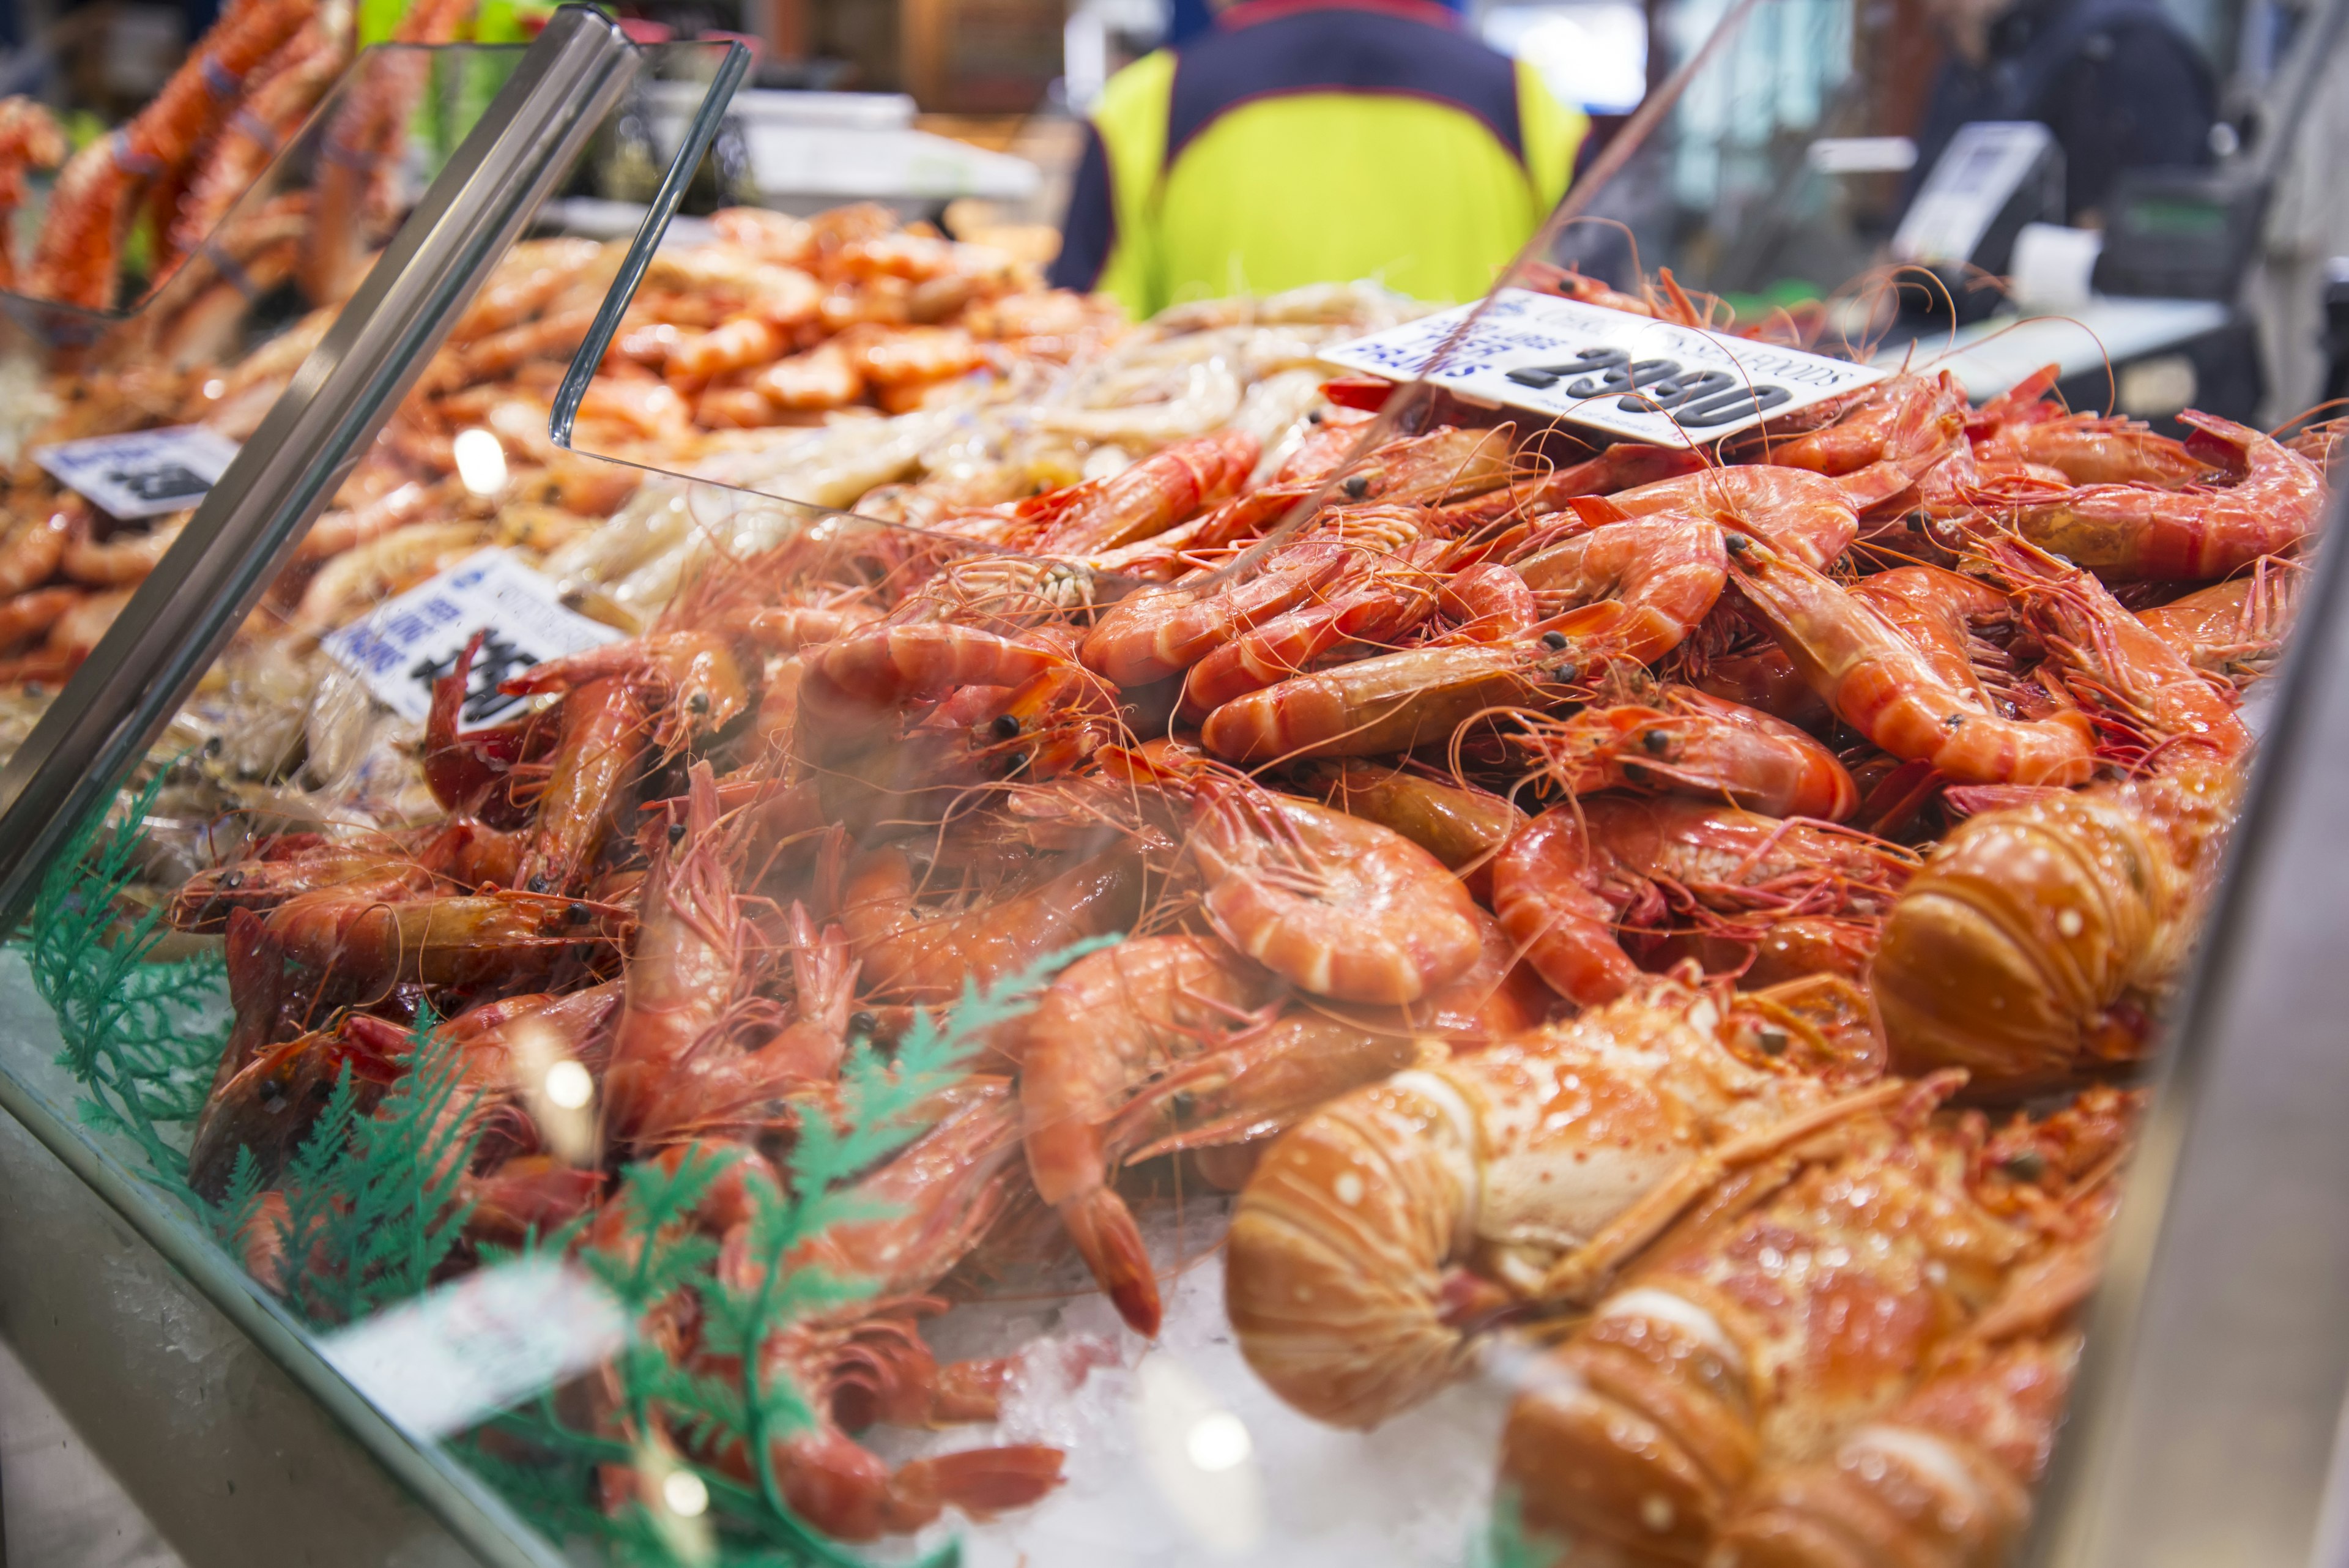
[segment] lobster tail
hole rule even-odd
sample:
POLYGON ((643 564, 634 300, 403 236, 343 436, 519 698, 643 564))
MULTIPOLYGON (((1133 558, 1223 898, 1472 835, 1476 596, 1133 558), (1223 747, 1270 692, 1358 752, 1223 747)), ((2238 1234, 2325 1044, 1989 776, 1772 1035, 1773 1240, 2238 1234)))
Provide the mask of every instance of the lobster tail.
POLYGON ((1343 1428, 1367 1428, 1431 1394, 1456 1373, 1466 1349, 1466 1335, 1444 1312, 1444 1269, 1467 1229, 1475 1188, 1473 1126, 1456 1090, 1425 1074, 1406 1071, 1386 1084, 1337 1100, 1280 1138, 1264 1157, 1239 1199, 1227 1240, 1226 1308, 1243 1354, 1255 1371, 1288 1404, 1314 1417, 1343 1428))
POLYGON ((1711 1314, 1677 1294, 1645 1287, 1615 1297, 1574 1341, 1541 1362, 1514 1407, 1503 1438, 1502 1475, 1520 1490, 1527 1521, 1537 1528, 1598 1536, 1664 1562, 1700 1563, 1727 1504, 1755 1467, 1758 1441, 1744 1359, 1711 1314))
POLYGON ((2030 1521, 2030 1487, 2043 1472, 2075 1365, 2078 1336, 2061 1333, 2052 1338, 2023 1340, 1961 1360, 1921 1385, 1887 1419, 1857 1428, 1826 1459, 1770 1469, 1757 1479, 1724 1527, 1717 1562, 1723 1568, 1837 1568, 1881 1563, 1926 1563, 1954 1568, 1996 1568, 2030 1521))
POLYGON ((1864 1428, 1842 1444, 1833 1459, 1768 1473, 1752 1488, 1723 1531, 1713 1562, 1723 1568, 1867 1568, 1884 1563, 1930 1562, 1953 1568, 1994 1568, 2030 1514, 2028 1493, 1971 1442, 1909 1427, 1887 1425, 1864 1428))
POLYGON ((1871 976, 1899 1071, 1911 1073, 1954 1065, 1969 1070, 1975 1092, 2004 1096, 2063 1085, 2085 1067, 2131 1059, 2143 1049, 2144 1009, 2130 1002, 2158 993, 2177 961, 2199 875, 2221 826, 2198 809, 2199 783, 2160 779, 2054 796, 1983 814, 1961 825, 1900 897, 1888 919, 1871 976))

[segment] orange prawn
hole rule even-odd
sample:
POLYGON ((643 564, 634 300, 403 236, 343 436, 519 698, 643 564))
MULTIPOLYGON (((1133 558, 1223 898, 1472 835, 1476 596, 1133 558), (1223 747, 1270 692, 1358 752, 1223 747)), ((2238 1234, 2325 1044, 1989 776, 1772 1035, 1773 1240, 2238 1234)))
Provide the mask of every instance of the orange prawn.
POLYGON ((1879 383, 1861 395, 1834 424, 1788 440, 1768 442, 1767 462, 1830 476, 1848 475, 1879 462, 1913 459, 1946 447, 1963 432, 1967 410, 1964 394, 1950 371, 1931 376, 1899 375, 1879 383))
POLYGON ((67 143, 63 130, 46 106, 34 99, 16 95, 0 99, 0 289, 14 291, 17 286, 16 250, 14 239, 16 213, 23 206, 27 193, 26 175, 27 169, 55 169, 67 156, 67 143))
POLYGON ((605 1082, 605 1116, 615 1137, 652 1144, 696 1124, 697 1117, 679 1107, 695 1098, 698 1055, 743 991, 750 959, 747 926, 728 874, 733 836, 720 817, 715 781, 706 761, 692 769, 682 834, 674 841, 657 840, 639 902, 640 922, 626 975, 625 998, 605 1082))
POLYGON ((1029 548, 1050 554, 1090 554, 1119 547, 1155 535, 1226 500, 1244 483, 1259 453, 1257 438, 1244 431, 1226 431, 1174 443, 1113 476, 1056 491, 1020 504, 1016 513, 1021 523, 1035 530, 1029 548))
POLYGON ((1977 547, 1982 568, 1996 576, 2051 649, 2049 666, 2085 708, 2166 762, 2189 750, 2223 762, 2249 753, 2252 737, 2240 717, 2232 687, 2203 680, 2156 631, 2127 610, 2094 576, 2019 538, 1992 538, 1977 547))
POLYGON ((1505 797, 1402 767, 1366 761, 1309 763, 1296 771, 1299 788, 1338 810, 1392 829, 1428 851, 1460 877, 1478 901, 1489 901, 1491 860, 1526 819, 1525 814, 1505 797))
POLYGON ((1418 540, 1388 556, 1371 556, 1313 596, 1313 601, 1244 631, 1192 667, 1184 684, 1184 712, 1199 719, 1232 700, 1315 667, 1316 662, 1350 648, 1372 648, 1392 643, 1435 612, 1443 580, 1439 566, 1446 547, 1436 540, 1418 540))
POLYGON ((2244 575, 2138 613, 2138 619, 2199 671, 2225 678, 2240 687, 2247 686, 2271 670, 2296 617, 2306 579, 2306 567, 2277 557, 2262 557, 2244 575))
POLYGON ((1756 540, 1732 554, 1738 587, 1806 680, 1847 722, 1886 751, 1905 760, 1924 761, 1959 782, 2069 784, 2085 781, 2094 769, 2094 731, 2086 718, 2072 711, 2056 711, 2044 719, 2009 719, 1994 711, 1975 681, 1957 679, 1946 661, 1925 652, 1875 604, 1756 540))
POLYGON ((2163 490, 2135 484, 2095 483, 2067 486, 2029 478, 1996 478, 1961 492, 1968 503, 2016 529, 2032 542, 2112 580, 2218 578, 2297 544, 2316 530, 2324 493, 2323 472, 2301 453, 2261 432, 2190 409, 2178 418, 2193 429, 2185 451, 2240 477, 2224 488, 2163 490))
POLYGON ((506 892, 460 896, 387 898, 382 890, 359 881, 298 895, 277 906, 266 919, 267 929, 291 959, 316 971, 332 974, 366 992, 385 991, 403 981, 437 985, 471 984, 545 973, 571 950, 609 949, 625 922, 616 910, 583 901, 506 892))
POLYGON ((2052 470, 2074 485, 2137 484, 2172 491, 2210 480, 2215 466, 2195 456, 2184 443, 2157 432, 2138 421, 2076 415, 2007 425, 1976 446, 1976 457, 1987 466, 2026 464, 2052 470))
POLYGON ((1286 680, 1223 704, 1207 716, 1201 736, 1209 752, 1239 763, 1291 757, 1373 755, 1446 740, 1464 722, 1495 707, 1553 706, 1568 685, 1609 659, 1651 660, 1670 651, 1712 607, 1725 576, 1722 532, 1711 522, 1659 516, 1602 526, 1515 564, 1543 611, 1552 612, 1520 639, 1497 645, 1423 646, 1286 680))
POLYGON ((1060 1213, 1081 1255, 1128 1324, 1148 1336, 1159 1326, 1159 1302, 1148 1255, 1125 1202, 1107 1184, 1114 1150, 1105 1145, 1102 1126, 1151 1078, 1170 1072, 1183 1058, 1215 1050, 1215 1042, 1280 993, 1279 981, 1213 937, 1139 938, 1077 961, 1045 993, 1027 1026, 1021 1049, 1020 1106, 1029 1166, 1038 1194, 1060 1213))
MULTIPOLYGON (((976 1075, 947 1091, 930 1106, 938 1118, 921 1137, 845 1194, 856 1210, 887 1217, 833 1225, 781 1266, 823 1269, 840 1281, 869 1283, 881 1305, 865 1301, 790 1323, 771 1333, 758 1349, 762 1380, 791 1383, 815 1417, 809 1425, 783 1424, 766 1459, 796 1514, 835 1539, 861 1541, 921 1529, 950 1504, 981 1515, 1034 1502, 1059 1482, 1061 1454, 1040 1444, 971 1449, 891 1467, 848 1434, 876 1420, 912 1428, 994 1419, 1012 1364, 997 1358, 940 1366, 919 1335, 916 1321, 939 1304, 923 1294, 977 1243, 1005 1207, 1009 1164, 1019 1154, 1017 1113, 1005 1079, 976 1075)), ((747 1200, 725 1216, 717 1269, 735 1288, 754 1293, 773 1262, 754 1251, 747 1200)), ((751 1458, 737 1441, 707 1455, 722 1471, 748 1482, 751 1458)), ((739 1356, 715 1354, 706 1343, 688 1358, 696 1365, 739 1377, 739 1356)), ((763 1160, 740 1149, 736 1165, 771 1192, 781 1186, 763 1160)), ((677 1425, 687 1448, 707 1442, 706 1428, 679 1414, 677 1425)))
POLYGON ((1206 883, 1202 904, 1210 925, 1234 947, 1302 990, 1340 1001, 1408 1003, 1467 971, 1481 952, 1475 906, 1458 878, 1430 853, 1392 829, 1263 786, 1207 763, 1166 776, 1178 793, 1189 794, 1195 809, 1186 846, 1206 883))
POLYGON ((1865 835, 1671 796, 1646 799, 1598 795, 1545 812, 1515 836, 1493 865, 1494 911, 1533 966, 1562 995, 1585 1004, 1610 1000, 1636 982, 1640 971, 1624 948, 1618 929, 1661 928, 1677 917, 1768 963, 1768 978, 1825 970, 1857 975, 1873 950, 1874 928, 1915 868, 1913 856, 1865 835))
POLYGON ((1589 709, 1560 721, 1527 716, 1521 720, 1518 743, 1534 753, 1559 786, 1576 794, 1613 787, 1713 796, 1765 815, 1844 821, 1857 809, 1860 796, 1850 774, 1835 754, 1803 731, 1763 712, 1684 686, 1666 685, 1651 702, 1632 701, 1589 709))
POLYGON ((1586 505, 1592 518, 1644 517, 1668 514, 1714 518, 1749 533, 1814 568, 1823 569, 1857 538, 1859 510, 1845 483, 1795 468, 1756 464, 1738 464, 1703 470, 1619 493, 1586 505))
POLYGON ((546 783, 537 797, 530 840, 517 872, 516 887, 526 892, 555 894, 572 888, 595 864, 610 828, 616 798, 643 753, 647 722, 642 703, 629 680, 609 677, 587 681, 566 694, 562 708, 561 728, 546 783))
POLYGON ((253 0, 229 9, 146 107, 120 130, 86 147, 67 161, 58 177, 27 275, 28 294, 88 308, 105 309, 113 303, 122 235, 137 187, 150 180, 169 178, 189 160, 247 74, 290 38, 315 13, 314 0, 253 0))
POLYGON ((1181 586, 1131 595, 1105 610, 1079 648, 1084 665, 1123 687, 1145 684, 1182 672, 1235 638, 1295 607, 1348 570, 1351 556, 1339 540, 1308 538, 1277 550, 1247 578, 1203 594, 1181 586))
POLYGON ((503 681, 499 690, 511 694, 533 695, 583 689, 593 683, 616 680, 628 681, 647 707, 662 710, 659 738, 665 750, 675 751, 689 735, 713 733, 747 711, 750 694, 737 654, 727 639, 704 630, 661 630, 543 662, 503 681))
POLYGON ((1049 874, 1023 893, 994 892, 982 900, 925 909, 917 900, 916 867, 902 848, 882 847, 865 852, 849 866, 840 898, 840 918, 873 993, 896 1002, 946 1003, 959 998, 968 983, 986 984, 1075 940, 1127 929, 1139 910, 1143 868, 1134 854, 1121 846, 1049 874))

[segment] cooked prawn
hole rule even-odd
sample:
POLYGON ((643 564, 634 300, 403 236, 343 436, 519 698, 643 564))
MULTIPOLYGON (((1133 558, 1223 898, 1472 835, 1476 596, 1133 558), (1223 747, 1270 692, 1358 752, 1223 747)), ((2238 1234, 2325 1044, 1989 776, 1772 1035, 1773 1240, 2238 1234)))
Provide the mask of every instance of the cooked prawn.
POLYGON ((1763 712, 1682 686, 1665 686, 1651 703, 1637 701, 1589 708, 1561 721, 1528 716, 1520 721, 1519 743, 1535 753, 1556 783, 1574 794, 1619 786, 1647 792, 1671 791, 1722 799, 1766 815, 1843 821, 1857 808, 1859 794, 1852 777, 1832 753, 1803 731, 1763 712))
POLYGON ((2323 473, 2305 457, 2263 433, 2189 410, 2178 418, 2194 429, 2185 450, 2241 477, 2227 487, 2160 490, 2136 484, 2093 483, 2068 487, 2027 478, 1993 479, 1962 493, 1969 503, 2020 531, 2028 540, 2114 581, 2161 578, 2204 580, 2225 576, 2261 557, 2286 550, 2316 530, 2324 493, 2323 473))
POLYGON ((1828 918, 1852 925, 1842 951, 1830 943, 1816 956, 1852 974, 1864 968, 1873 944, 1864 940, 1913 871, 1914 857, 1865 835, 1671 796, 1649 800, 1601 795, 1551 809, 1516 834, 1494 863, 1494 910, 1530 962, 1561 995, 1587 1003, 1609 1000, 1635 982, 1639 971, 1618 935, 1618 925, 1658 926, 1674 913, 1696 919, 1700 928, 1751 950, 1794 920, 1828 918))
POLYGON ((1805 680, 1847 722, 1893 755, 1929 763, 1953 780, 1969 783, 2077 784, 2089 777, 2094 766, 2094 732, 2086 718, 2064 710, 2039 720, 2009 719, 1994 712, 1977 687, 1958 681, 1874 606, 1795 560, 1754 540, 1732 556, 1739 587, 1805 680))

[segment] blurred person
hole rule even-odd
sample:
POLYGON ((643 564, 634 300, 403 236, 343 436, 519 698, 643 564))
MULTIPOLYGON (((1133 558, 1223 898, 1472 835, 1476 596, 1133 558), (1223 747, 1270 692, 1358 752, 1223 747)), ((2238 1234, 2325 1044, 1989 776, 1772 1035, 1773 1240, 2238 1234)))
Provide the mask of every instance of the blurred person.
POLYGON ((1220 10, 1215 27, 1136 61, 1109 80, 1093 112, 1051 280, 1057 286, 1109 292, 1139 318, 1183 300, 1371 277, 1417 298, 1445 303, 1481 296, 1564 194, 1588 122, 1555 100, 1530 65, 1513 61, 1474 38, 1453 11, 1430 0, 1246 0, 1220 10))
POLYGON ((2117 178, 2129 168, 2199 166, 2210 159, 2217 88, 2211 67, 2156 0, 1924 0, 1951 51, 1932 86, 1917 140, 1919 155, 1902 195, 1904 209, 1961 126, 1982 120, 2034 120, 2048 127, 2064 153, 2067 218, 2077 226, 2098 226, 2117 178))

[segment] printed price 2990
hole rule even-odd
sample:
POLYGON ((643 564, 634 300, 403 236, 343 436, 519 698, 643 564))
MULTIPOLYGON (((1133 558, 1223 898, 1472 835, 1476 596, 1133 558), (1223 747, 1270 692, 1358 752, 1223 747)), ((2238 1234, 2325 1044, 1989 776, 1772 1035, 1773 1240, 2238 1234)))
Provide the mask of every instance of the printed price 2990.
POLYGON ((1675 360, 1659 358, 1633 361, 1626 351, 1616 348, 1585 348, 1571 361, 1553 365, 1521 368, 1506 372, 1509 380, 1536 389, 1547 389, 1569 377, 1578 378, 1565 389, 1568 397, 1595 399, 1619 394, 1617 408, 1625 412, 1671 412, 1682 426, 1704 428, 1744 420, 1789 401, 1792 393, 1770 383, 1748 384, 1729 371, 1718 369, 1686 370, 1675 360))

